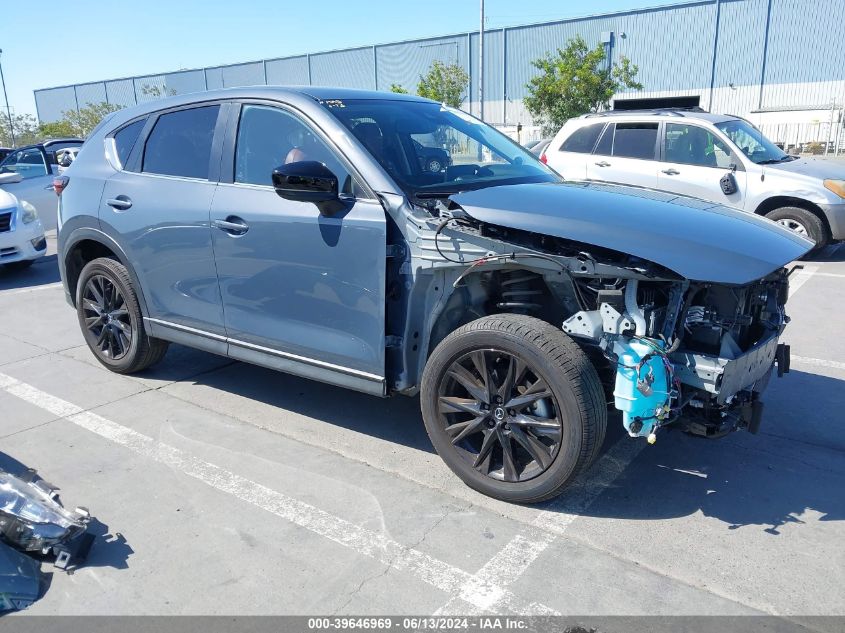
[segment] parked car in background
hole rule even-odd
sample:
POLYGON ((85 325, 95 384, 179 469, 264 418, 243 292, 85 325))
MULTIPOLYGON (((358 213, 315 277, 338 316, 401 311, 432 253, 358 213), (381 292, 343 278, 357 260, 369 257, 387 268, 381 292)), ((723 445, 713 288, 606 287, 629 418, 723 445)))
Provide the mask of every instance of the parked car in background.
POLYGON ((587 115, 567 121, 545 152, 547 163, 567 179, 600 181, 640 186, 699 198, 764 216, 814 241, 818 250, 831 242, 845 239, 845 163, 816 158, 801 158, 786 154, 746 120, 734 116, 712 114, 698 110, 616 111, 587 115))
POLYGON ((56 152, 56 156, 58 168, 58 173, 63 173, 72 163, 75 159, 80 149, 79 147, 66 147, 56 152))
POLYGON ((536 156, 540 156, 543 152, 549 145, 553 139, 547 138, 542 138, 538 141, 534 141, 530 143, 526 146, 530 152, 536 156))
POLYGON ((13 195, 0 189, 0 266, 9 269, 21 269, 29 266, 46 253, 47 245, 42 224, 34 207, 30 203, 18 199, 13 195))
POLYGON ((538 142, 533 144, 532 144, 529 150, 531 153, 538 157, 542 156, 544 152, 550 143, 552 139, 543 139, 538 142))
POLYGON ((419 164, 422 169, 428 172, 438 173, 444 170, 452 164, 451 154, 446 150, 433 144, 436 141, 432 141, 432 145, 424 145, 416 139, 412 139, 412 141, 419 164))
POLYGON ((53 185, 53 178, 60 173, 58 155, 70 150, 78 151, 85 142, 81 139, 56 139, 15 149, 0 163, 0 188, 16 196, 18 200, 25 201, 36 209, 46 229, 50 230, 56 228, 56 218, 57 200, 53 185))
POLYGON ((416 96, 322 87, 254 87, 215 91, 148 102, 119 112, 93 133, 67 173, 56 178, 59 201, 58 262, 65 290, 90 351, 108 370, 134 374, 162 359, 170 341, 379 396, 420 394, 424 423, 435 449, 458 476, 482 493, 517 502, 534 502, 554 496, 596 458, 604 441, 610 392, 628 435, 650 439, 668 424, 708 438, 742 428, 756 432, 762 418, 761 395, 776 363, 779 374, 789 369, 789 349, 778 341, 787 321, 788 262, 807 253, 813 243, 776 224, 723 206, 657 192, 596 183, 568 183, 517 143, 467 113, 416 96), (414 140, 429 135, 452 149, 452 164, 437 173, 420 166, 414 140))

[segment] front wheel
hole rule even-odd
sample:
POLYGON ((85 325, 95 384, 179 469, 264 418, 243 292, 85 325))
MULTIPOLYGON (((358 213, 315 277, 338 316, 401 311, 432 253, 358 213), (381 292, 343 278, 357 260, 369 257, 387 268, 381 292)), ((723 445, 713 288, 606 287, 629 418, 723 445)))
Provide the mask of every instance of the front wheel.
POLYGON ((88 263, 81 272, 77 288, 76 304, 79 323, 87 344, 99 362, 115 373, 131 374, 142 370, 161 360, 167 351, 168 343, 148 336, 144 330, 140 306, 127 269, 117 261, 107 258, 98 258, 88 263))
POLYGON ((817 252, 828 244, 828 235, 824 224, 818 216, 805 208, 788 206, 776 209, 766 214, 766 217, 802 236, 815 242, 815 246, 811 253, 817 252))
POLYGON ((556 496, 582 470, 594 461, 605 436, 607 411, 598 374, 581 349, 565 333, 540 319, 519 315, 502 314, 481 318, 454 331, 437 346, 425 368, 421 389, 421 406, 426 429, 438 454, 466 484, 487 495, 510 502, 534 503, 556 496))

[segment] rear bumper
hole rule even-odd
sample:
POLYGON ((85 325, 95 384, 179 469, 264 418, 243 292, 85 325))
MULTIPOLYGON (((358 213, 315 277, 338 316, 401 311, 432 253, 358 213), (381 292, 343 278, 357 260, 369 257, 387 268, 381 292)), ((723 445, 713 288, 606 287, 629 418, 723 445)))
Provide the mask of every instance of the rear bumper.
MULTIPOLYGON (((720 405, 739 392, 750 388, 758 392, 764 389, 773 365, 778 355, 778 332, 774 334, 735 359, 729 359, 713 356, 688 352, 676 352, 671 357, 676 374, 682 383, 716 395, 716 402, 720 405)), ((788 359, 782 359, 786 365, 788 369, 788 359)))
POLYGON ((831 236, 833 240, 845 240, 845 203, 839 204, 831 204, 819 205, 826 217, 831 230, 831 236))

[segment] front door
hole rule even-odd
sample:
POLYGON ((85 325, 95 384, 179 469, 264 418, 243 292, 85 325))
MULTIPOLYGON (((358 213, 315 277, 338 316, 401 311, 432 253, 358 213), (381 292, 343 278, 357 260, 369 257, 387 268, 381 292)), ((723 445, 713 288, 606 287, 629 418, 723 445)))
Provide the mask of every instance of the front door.
POLYGON ((686 123, 666 123, 658 176, 659 188, 666 191, 693 197, 736 208, 742 209, 746 186, 746 175, 742 163, 725 142, 704 127, 686 123), (721 189, 720 180, 726 176, 734 181, 736 191, 727 194, 721 189))
POLYGON ((57 229, 57 216, 58 200, 52 185, 54 176, 47 156, 37 145, 15 151, 4 160, 0 172, 4 173, 13 172, 19 173, 23 180, 17 183, 10 183, 2 185, 3 189, 14 195, 20 200, 27 202, 36 208, 45 230, 57 229))
POLYGON ((278 107, 244 104, 235 133, 224 156, 220 184, 214 198, 211 214, 214 250, 231 356, 379 394, 383 388, 384 360, 386 217, 381 204, 361 187, 348 164, 316 130, 293 113, 278 107), (271 173, 276 166, 297 161, 320 161, 337 175, 345 208, 330 216, 323 215, 314 203, 285 200, 272 188, 271 173))
POLYGON ((205 334, 208 339, 218 341, 208 349, 225 353, 223 318, 212 249, 209 213, 216 186, 216 168, 212 159, 215 133, 220 105, 207 105, 167 111, 150 121, 151 128, 145 142, 133 140, 141 132, 138 125, 130 123, 114 134, 118 154, 127 145, 132 148, 126 166, 107 181, 102 196, 100 219, 104 231, 115 236, 124 249, 138 277, 146 302, 149 319, 154 329, 167 328, 163 336, 172 337, 173 330, 205 334))
POLYGON ((619 122, 608 124, 587 164, 587 179, 650 188, 656 188, 658 184, 656 156, 659 122, 619 122))

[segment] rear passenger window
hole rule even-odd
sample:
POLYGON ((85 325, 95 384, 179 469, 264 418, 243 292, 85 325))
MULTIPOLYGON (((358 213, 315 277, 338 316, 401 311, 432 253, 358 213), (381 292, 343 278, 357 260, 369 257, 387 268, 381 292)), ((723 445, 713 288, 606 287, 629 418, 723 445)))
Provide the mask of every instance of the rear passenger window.
POLYGON ((591 153, 602 130, 605 124, 603 123, 598 123, 583 127, 577 130, 562 143, 560 151, 583 153, 591 153))
POLYGON ((122 167, 125 167, 130 154, 147 119, 141 119, 126 126, 114 134, 114 141, 118 159, 122 167))
POLYGON ((612 156, 654 160, 658 128, 658 123, 617 123, 613 140, 612 156))
POLYGON ((160 116, 148 138, 145 146, 142 171, 149 173, 201 179, 207 179, 213 138, 219 106, 215 105, 195 108, 168 113, 160 116))

